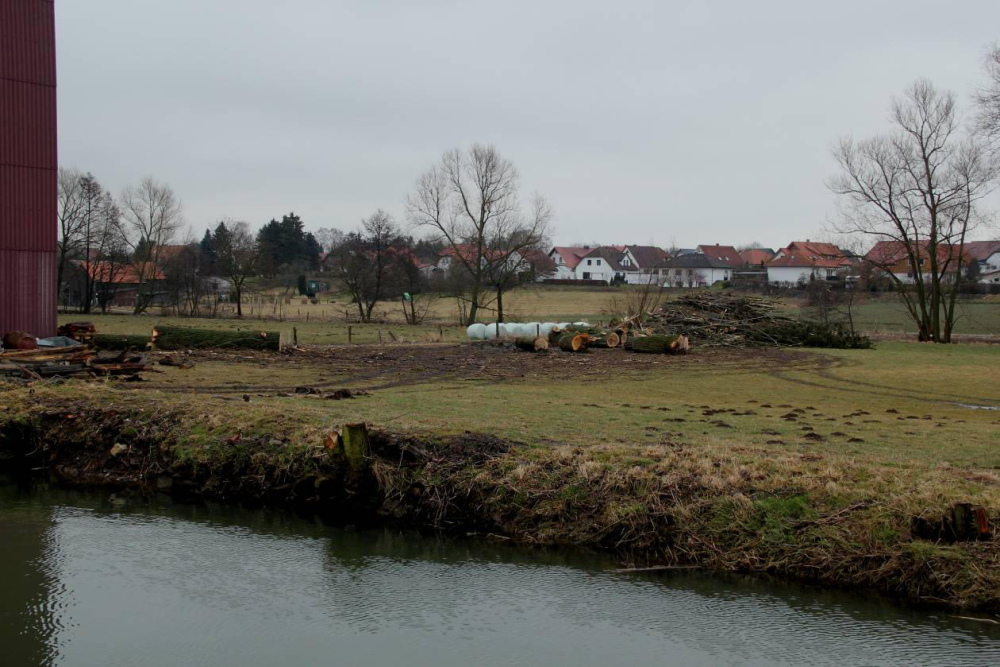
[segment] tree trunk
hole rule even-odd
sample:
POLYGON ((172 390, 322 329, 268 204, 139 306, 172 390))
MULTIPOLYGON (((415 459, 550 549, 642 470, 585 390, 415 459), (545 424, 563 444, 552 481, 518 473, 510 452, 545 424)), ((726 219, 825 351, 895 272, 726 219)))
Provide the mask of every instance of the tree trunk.
POLYGON ((503 321, 503 313, 502 290, 499 286, 497 289, 497 320, 495 321, 502 323, 503 321))
POLYGON ((242 291, 240 285, 234 285, 236 291, 237 313, 237 318, 242 318, 242 311, 241 307, 242 299, 242 291))
POLYGON ((152 340, 157 349, 220 348, 230 348, 272 350, 278 350, 280 346, 280 332, 274 331, 269 332, 252 330, 242 331, 228 331, 157 325, 153 330, 152 340))
POLYGON ((631 348, 634 352, 647 353, 670 354, 685 354, 690 346, 687 337, 680 335, 650 335, 648 336, 637 336, 632 340, 631 348))
POLYGON ((588 337, 584 334, 570 332, 560 336, 558 343, 559 348, 564 351, 575 352, 581 352, 586 350, 588 337))
POLYGON ((520 337, 515 340, 515 344, 518 349, 530 352, 534 352, 547 351, 549 347, 549 343, 547 339, 542 337, 537 337, 527 336, 525 337, 520 337))

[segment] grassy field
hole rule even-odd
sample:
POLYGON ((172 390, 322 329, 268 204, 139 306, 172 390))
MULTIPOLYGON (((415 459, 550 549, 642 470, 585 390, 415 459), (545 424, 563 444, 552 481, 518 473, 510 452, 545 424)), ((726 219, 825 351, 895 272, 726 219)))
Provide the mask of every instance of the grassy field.
MULTIPOLYGON (((270 479, 275 469, 307 471, 323 454, 328 435, 346 422, 365 421, 377 429, 429 442, 480 434, 515 444, 509 452, 477 458, 475 446, 449 468, 433 455, 418 472, 383 461, 378 476, 389 498, 444 525, 462 502, 496 533, 525 542, 586 544, 624 551, 637 562, 692 562, 723 569, 780 573, 839 585, 868 587, 924 601, 1000 611, 1000 539, 952 544, 913 539, 909 532, 911 517, 938 515, 956 501, 986 506, 995 527, 1000 519, 1000 346, 880 343, 876 350, 695 350, 685 358, 638 355, 619 350, 531 355, 496 346, 453 343, 337 346, 287 354, 202 351, 193 355, 194 369, 160 368, 141 382, 43 382, 31 388, 6 387, 0 422, 24 419, 50 410, 91 414, 76 424, 90 441, 107 436, 100 414, 128 415, 129 430, 146 434, 174 459, 198 467, 270 479), (369 393, 349 400, 327 400, 340 387, 369 393), (415 499, 412 489, 430 489, 415 499)), ((156 318, 98 319, 98 328, 130 327, 156 318)), ((321 342, 332 325, 310 323, 299 336, 321 342)), ((403 328, 416 343, 441 335, 435 327, 403 328)), ((462 330, 444 328, 448 340, 461 339, 462 330)))
MULTIPOLYGON (((243 324, 228 315, 214 320, 165 316, 156 309, 138 319, 124 313, 114 316, 89 315, 88 319, 105 323, 102 331, 108 333, 141 333, 151 328, 151 322, 159 321, 210 327, 217 321, 226 322, 225 327, 263 327, 259 322, 275 321, 280 314, 283 327, 298 326, 300 335, 311 343, 346 343, 347 323, 356 318, 356 310, 344 295, 323 295, 315 305, 296 297, 286 304, 257 306, 247 305, 243 324)), ((505 298, 505 318, 509 321, 573 321, 608 322, 613 311, 612 301, 634 287, 605 287, 532 286, 511 291, 505 298)), ((405 324, 400 304, 393 302, 379 303, 375 312, 381 324, 374 327, 354 325, 360 336, 355 342, 377 342, 377 332, 391 330, 397 337, 401 335, 407 340, 432 340, 435 334, 445 340, 458 340, 447 335, 448 327, 454 327, 458 319, 457 302, 452 298, 433 299, 424 327, 411 327, 405 324)), ((853 314, 857 329, 864 331, 886 333, 916 332, 903 307, 891 294, 879 298, 866 300, 855 306, 853 314)), ((989 298, 960 302, 957 308, 959 315, 955 333, 1000 335, 1000 301, 989 298)), ((810 317, 810 311, 797 301, 787 301, 787 314, 810 317)), ((479 320, 486 322, 495 320, 495 311, 488 308, 481 312, 479 320)), ((688 290, 667 290, 664 296, 671 299, 688 290)), ((59 321, 81 319, 75 314, 63 314, 59 321)))

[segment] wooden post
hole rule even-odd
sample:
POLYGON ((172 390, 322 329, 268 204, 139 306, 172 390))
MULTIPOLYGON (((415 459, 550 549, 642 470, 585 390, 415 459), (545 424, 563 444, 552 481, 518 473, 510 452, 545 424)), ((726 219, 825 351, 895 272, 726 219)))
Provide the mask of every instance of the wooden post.
POLYGON ((367 471, 370 452, 370 443, 366 425, 363 421, 362 423, 344 424, 341 437, 344 455, 351 475, 355 476, 363 474, 367 471))
POLYGON ((349 344, 352 343, 352 326, 348 326, 348 340, 349 344))
POLYGON ((380 346, 382 343, 382 339, 381 330, 378 330, 378 339, 380 346))
POLYGON ((297 328, 293 326, 293 345, 297 347, 298 346, 297 335, 297 328))

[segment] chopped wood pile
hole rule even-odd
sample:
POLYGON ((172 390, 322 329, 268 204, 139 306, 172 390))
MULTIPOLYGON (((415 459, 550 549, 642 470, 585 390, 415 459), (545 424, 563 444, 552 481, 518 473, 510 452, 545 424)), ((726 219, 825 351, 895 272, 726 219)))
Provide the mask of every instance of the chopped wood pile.
POLYGON ((59 326, 57 330, 57 335, 64 336, 86 345, 93 344, 96 333, 96 328, 94 324, 90 322, 71 322, 59 326))
POLYGON ((17 377, 32 380, 38 380, 53 377, 78 377, 135 376, 144 371, 150 370, 145 355, 135 355, 129 356, 127 352, 111 357, 98 357, 90 346, 80 345, 73 346, 42 348, 34 350, 13 350, 0 352, 0 376, 17 377))

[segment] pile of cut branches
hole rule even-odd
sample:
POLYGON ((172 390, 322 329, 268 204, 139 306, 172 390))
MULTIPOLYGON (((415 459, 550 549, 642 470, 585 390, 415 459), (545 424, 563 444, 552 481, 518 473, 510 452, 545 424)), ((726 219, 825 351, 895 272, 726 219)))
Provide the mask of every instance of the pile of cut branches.
POLYGON ((683 295, 674 301, 663 304, 656 312, 648 314, 646 320, 658 333, 688 336, 693 346, 710 347, 801 346, 854 349, 871 348, 871 340, 839 324, 828 325, 820 323, 797 321, 780 313, 778 301, 769 299, 733 293, 701 291, 683 295))

